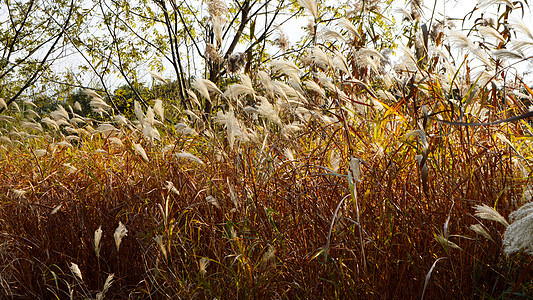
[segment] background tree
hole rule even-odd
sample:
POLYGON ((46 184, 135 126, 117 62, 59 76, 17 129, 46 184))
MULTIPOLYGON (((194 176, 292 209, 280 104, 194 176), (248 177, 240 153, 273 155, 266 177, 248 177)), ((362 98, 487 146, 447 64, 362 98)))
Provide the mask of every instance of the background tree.
MULTIPOLYGON (((1 6, 2 15, 0 19, 0 47, 1 51, 0 64, 0 96, 8 106, 18 99, 24 99, 25 93, 30 90, 42 92, 47 92, 46 87, 47 83, 56 79, 51 68, 54 63, 65 55, 64 49, 68 42, 65 38, 65 32, 76 33, 84 20, 83 15, 79 10, 79 2, 74 0, 68 1, 54 1, 50 4, 46 1, 32 0, 28 1, 2 1, 1 6)), ((5 110, 5 107, 0 107, 0 113, 5 110)))

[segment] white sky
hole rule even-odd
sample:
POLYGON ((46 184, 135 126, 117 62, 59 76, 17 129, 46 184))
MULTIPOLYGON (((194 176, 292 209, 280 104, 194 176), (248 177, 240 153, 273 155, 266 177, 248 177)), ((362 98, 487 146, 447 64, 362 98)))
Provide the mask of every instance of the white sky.
MULTIPOLYGON (((442 20, 444 14, 450 18, 461 19, 473 9, 478 1, 458 0, 436 0, 436 6, 434 1, 426 0, 425 5, 426 9, 423 18, 427 20, 431 17, 431 11, 435 4, 435 10, 434 18, 442 20)), ((305 28, 308 22, 308 17, 301 17, 292 20, 280 26, 280 27, 287 35, 292 45, 296 44, 304 34, 306 34, 305 28)), ((150 68, 145 64, 144 69, 140 71, 141 80, 151 81, 151 77, 149 74, 150 68)), ((496 6, 491 6, 484 11, 485 17, 497 18, 496 14, 497 10, 496 6)), ((482 11, 476 11, 465 24, 463 28, 470 28, 476 18, 481 16, 482 11)), ((401 7, 409 9, 409 4, 404 0, 397 0, 392 3, 392 8, 401 7)), ((173 79, 174 75, 170 66, 164 66, 168 69, 160 74, 166 78, 173 79)), ((108 82, 115 87, 125 82, 117 78, 108 82)), ((392 13, 392 15, 387 17, 394 17, 397 23, 402 21, 400 13, 392 13)), ((528 10, 528 14, 524 19, 526 24, 533 24, 531 21, 531 14, 528 10)), ((514 10, 510 17, 521 17, 519 10, 514 10)), ((235 51, 238 52, 245 49, 247 45, 239 45, 235 51)), ((72 59, 68 64, 73 67, 78 63, 82 63, 72 59)), ((274 47, 269 49, 271 54, 275 54, 279 49, 274 47)), ((527 68, 527 63, 523 63, 521 69, 524 70, 527 68)), ((461 24, 458 20, 456 29, 460 29, 461 24)), ((325 0, 330 2, 334 0, 325 0)), ((258 19, 258 28, 260 22, 258 19)), ((228 2, 231 0, 225 0, 228 2)))

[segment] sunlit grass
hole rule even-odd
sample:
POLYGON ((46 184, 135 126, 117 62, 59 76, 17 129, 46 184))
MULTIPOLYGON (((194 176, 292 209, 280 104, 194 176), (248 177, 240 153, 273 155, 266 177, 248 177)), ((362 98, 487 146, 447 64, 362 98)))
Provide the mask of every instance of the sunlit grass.
MULTIPOLYGON (((275 60, 262 70, 234 78, 229 86, 218 86, 204 78, 193 79, 190 93, 194 107, 179 107, 154 99, 147 108, 136 102, 130 121, 112 110, 98 94, 87 91, 98 119, 85 118, 62 106, 45 117, 29 113, 30 105, 9 108, 9 115, 2 116, 0 148, 0 283, 5 297, 80 298, 126 297, 139 298, 386 298, 469 298, 525 296, 532 291, 530 269, 530 241, 524 233, 531 229, 529 205, 507 216, 530 200, 531 126, 524 120, 490 126, 453 126, 439 121, 487 122, 523 113, 498 104, 497 97, 507 97, 512 91, 528 93, 521 83, 500 88, 471 79, 464 65, 456 65, 457 71, 440 68, 452 58, 436 58, 433 68, 418 52, 405 48, 405 58, 397 67, 398 80, 391 82, 390 74, 380 72, 380 52, 353 45, 363 33, 347 19, 341 19, 342 54, 327 43, 314 46, 309 57, 293 61, 275 60), (201 103, 217 103, 214 113, 206 115, 201 103), (453 99, 453 92, 463 93, 462 99, 453 99)), ((454 35, 474 53, 478 48, 464 36, 454 35)), ((300 1, 314 16, 316 3, 300 1)), ((511 98, 519 103, 532 95, 511 98)), ((490 59, 476 52, 473 59, 490 59)))

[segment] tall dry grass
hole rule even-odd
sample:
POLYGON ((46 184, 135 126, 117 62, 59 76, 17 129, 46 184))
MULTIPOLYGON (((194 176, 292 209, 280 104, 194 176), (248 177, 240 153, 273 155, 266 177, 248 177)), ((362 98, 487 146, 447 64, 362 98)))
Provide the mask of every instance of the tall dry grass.
MULTIPOLYGON (((48 116, 29 117, 30 105, 10 109, 11 114, 2 117, 0 188, 0 282, 4 297, 19 298, 304 298, 444 298, 527 297, 532 294, 529 252, 507 255, 502 250, 502 236, 509 246, 513 232, 523 232, 529 222, 506 226, 508 215, 530 199, 531 127, 526 120, 489 126, 455 126, 440 121, 483 123, 520 114, 533 93, 518 78, 511 82, 503 75, 511 74, 501 47, 521 47, 504 41, 481 48, 474 38, 436 26, 433 39, 420 28, 416 4, 406 17, 409 42, 394 69, 387 65, 387 54, 366 41, 371 37, 353 22, 371 22, 371 18, 341 19, 336 28, 316 32, 317 44, 301 51, 301 60, 282 59, 269 62, 269 68, 231 78, 228 86, 218 86, 206 79, 195 79, 189 92, 197 107, 177 108, 156 100, 147 109, 135 104, 135 121, 114 114, 99 95, 91 92, 93 110, 103 115, 100 120, 88 119, 61 105, 48 116), (209 101, 221 109, 208 116, 202 115, 202 101, 209 101), (466 51, 457 58, 441 50, 458 44, 466 51), (184 117, 173 125, 169 115, 184 117)), ((300 1, 317 22, 316 2, 300 1)), ((493 30, 508 30, 495 26, 478 32, 500 40, 493 30)), ((508 221, 529 220, 523 209, 508 221)), ((507 252, 524 251, 518 246, 507 252)))

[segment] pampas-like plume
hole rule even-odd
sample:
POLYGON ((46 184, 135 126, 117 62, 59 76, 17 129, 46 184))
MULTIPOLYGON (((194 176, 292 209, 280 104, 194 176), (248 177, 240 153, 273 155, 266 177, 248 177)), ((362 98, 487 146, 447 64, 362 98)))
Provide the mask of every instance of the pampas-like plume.
POLYGON ((462 250, 458 245, 450 241, 441 234, 435 234, 434 236, 436 241, 440 243, 445 250, 446 251, 448 251, 449 248, 453 248, 455 249, 462 250))
POLYGON ((71 163, 66 163, 62 164, 62 165, 67 168, 68 171, 71 175, 71 173, 75 173, 78 169, 70 164, 71 163))
POLYGON ((394 9, 393 12, 396 13, 402 14, 403 18, 402 19, 404 20, 413 21, 413 17, 412 17, 410 12, 404 8, 400 7, 398 7, 394 9))
POLYGON ((231 98, 238 99, 243 95, 255 95, 255 92, 252 85, 251 79, 246 75, 245 74, 241 74, 241 84, 233 84, 229 86, 224 94, 226 97, 231 98))
POLYGON ((14 196, 17 198, 21 198, 29 191, 25 190, 18 189, 14 189, 10 191, 14 194, 14 196))
POLYGON ((331 167, 334 172, 338 172, 340 166, 341 158, 337 151, 336 150, 332 150, 329 157, 329 162, 331 167))
POLYGON ((525 55, 517 51, 512 51, 505 49, 499 49, 501 50, 492 51, 491 54, 495 57, 499 59, 525 59, 525 55))
POLYGON ((100 243, 103 232, 101 228, 101 226, 99 226, 99 228, 95 231, 94 236, 94 248, 97 259, 98 258, 100 257, 100 253, 101 245, 100 243))
POLYGON ((43 149, 37 149, 33 151, 35 152, 34 153, 36 157, 41 157, 47 154, 48 153, 47 150, 43 149))
POLYGON ((533 41, 513 41, 509 43, 510 48, 514 50, 520 51, 524 51, 530 48, 533 48, 533 41))
POLYGON ((494 241, 490 235, 483 227, 481 224, 474 224, 470 226, 470 229, 477 233, 478 234, 483 236, 488 239, 492 241, 494 241))
POLYGON ((524 205, 517 210, 511 213, 509 217, 512 223, 509 225, 504 233, 503 239, 504 253, 510 254, 521 251, 533 256, 533 201, 524 205))
POLYGON ((359 32, 358 34, 357 29, 354 24, 347 19, 343 17, 338 20, 337 23, 338 26, 345 29, 353 35, 358 38, 360 37, 359 32))
POLYGON ((489 70, 493 70, 494 69, 494 65, 493 61, 490 60, 486 52, 478 47, 471 52, 475 55, 482 61, 489 70))
POLYGON ((123 238, 127 235, 128 231, 124 225, 119 221, 119 224, 115 231, 114 236, 115 243, 117 250, 118 253, 119 249, 119 248, 123 238))
POLYGON ((55 143, 55 145, 69 148, 73 149, 74 148, 73 145, 66 141, 60 141, 62 142, 55 143))
POLYGON ((150 107, 149 106, 146 112, 146 119, 145 117, 144 121, 153 126, 155 121, 155 115, 153 109, 150 107))
POLYGON ((333 66, 331 61, 330 59, 324 51, 318 46, 314 46, 307 57, 309 59, 317 66, 325 70, 326 69, 333 66))
POLYGON ((332 62, 332 65, 336 68, 348 75, 351 75, 349 70, 348 67, 348 63, 345 56, 340 52, 341 51, 336 50, 334 52, 335 55, 332 62))
POLYGON ((57 108, 56 110, 51 112, 50 115, 56 122, 59 120, 64 119, 62 120, 68 121, 69 119, 69 115, 68 113, 62 105, 58 104, 57 108))
POLYGON ((290 139, 292 135, 301 130, 302 128, 300 124, 293 123, 293 124, 284 125, 280 133, 281 133, 282 136, 287 139, 290 139))
POLYGON ((187 94, 189 95, 190 99, 191 100, 199 107, 201 107, 201 105, 195 93, 189 89, 187 89, 187 94))
POLYGON ((4 99, 2 98, 0 98, 0 106, 4 107, 7 111, 8 107, 4 99))
POLYGON ((489 37, 493 37, 499 41, 501 42, 505 42, 505 40, 503 36, 495 29, 491 27, 485 26, 481 26, 478 28, 478 32, 485 38, 489 37))
POLYGON ((82 107, 80 103, 77 101, 74 103, 74 109, 75 109, 79 112, 83 111, 82 110, 82 107))
POLYGON ((238 121, 235 117, 234 112, 232 108, 230 108, 229 112, 225 113, 221 111, 218 111, 214 122, 225 125, 227 133, 228 142, 231 150, 233 147, 237 137, 242 135, 238 121))
POLYGON ((522 33, 526 35, 531 39, 533 40, 533 34, 526 24, 520 19, 518 18, 511 18, 510 23, 513 28, 517 31, 522 33))
MULTIPOLYGON (((379 64, 380 60, 384 60, 384 58, 381 53, 375 50, 368 48, 360 48, 356 53, 356 63, 360 66, 369 67, 375 71, 376 72, 378 72, 379 64)), ((416 58, 414 61, 416 62, 416 58)))
POLYGON ((289 148, 285 148, 283 152, 284 152, 284 154, 288 161, 293 162, 295 161, 294 155, 291 149, 289 148))
POLYGON ((152 77, 153 78, 163 83, 167 83, 167 81, 160 75, 152 71, 149 72, 152 77))
POLYGON ((120 132, 120 130, 108 123, 101 123, 94 132, 95 133, 99 133, 101 132, 104 136, 108 137, 109 136, 114 136, 119 134, 120 132))
POLYGON ((86 95, 91 97, 94 98, 101 98, 101 96, 93 90, 87 89, 83 90, 83 91, 86 95))
POLYGON ((274 97, 274 92, 272 84, 272 81, 269 75, 264 71, 258 71, 257 74, 261 83, 264 87, 269 95, 272 97, 274 97))
POLYGON ((27 105, 28 106, 33 106, 34 108, 38 108, 38 106, 34 103, 28 100, 23 100, 23 104, 27 105))
POLYGON ((204 257, 201 257, 199 261, 199 270, 201 275, 204 276, 205 276, 206 272, 207 272, 207 268, 209 264, 209 259, 204 257))
POLYGON ((496 221, 506 226, 508 228, 509 224, 501 214, 500 214, 493 208, 485 204, 481 205, 477 205, 473 207, 477 210, 475 214, 476 216, 484 219, 496 221))
POLYGON ((43 129, 41 125, 42 124, 30 122, 22 122, 21 125, 22 128, 27 129, 31 129, 36 131, 43 132, 43 129))
POLYGON ((187 159, 193 161, 202 165, 205 163, 201 160, 201 159, 194 155, 188 152, 184 151, 183 152, 177 153, 175 155, 176 157, 181 158, 187 159))
POLYGON ((361 160, 358 158, 356 158, 352 157, 349 163, 349 168, 351 172, 352 177, 354 181, 355 182, 359 182, 361 181, 362 173, 360 168, 361 160))
POLYGON ((452 43, 458 48, 467 49, 471 50, 475 49, 475 45, 467 38, 467 36, 458 31, 454 31, 449 32, 449 37, 452 43))
POLYGON ((212 20, 213 29, 216 41, 217 41, 217 45, 220 47, 222 45, 224 26, 226 22, 225 18, 218 16, 214 17, 212 17, 211 22, 212 20))
POLYGON ((156 101, 155 99, 154 107, 153 109, 155 113, 159 116, 162 122, 164 122, 164 114, 163 105, 161 100, 157 99, 156 101))
POLYGON ((153 127, 150 123, 145 123, 143 129, 143 133, 144 137, 150 141, 150 143, 153 143, 154 140, 160 141, 161 140, 160 135, 157 129, 153 127))
POLYGON ((81 272, 78 265, 72 262, 71 261, 70 269, 73 274, 81 280, 79 281, 83 281, 82 273, 81 272))
POLYGON ((17 102, 13 101, 11 104, 15 109, 16 111, 21 112, 19 105, 18 106, 17 102))
POLYGON ((325 41, 337 41, 342 43, 346 42, 345 38, 338 32, 334 30, 330 29, 326 27, 322 27, 319 32, 318 30, 317 38, 318 38, 325 41))
POLYGON ((318 18, 318 7, 317 0, 298 0, 298 3, 303 7, 308 10, 311 15, 316 19, 318 18))
POLYGON ((124 116, 120 114, 118 114, 114 116, 114 118, 115 122, 116 122, 120 125, 126 126, 128 123, 128 119, 124 116))
POLYGON ((134 112, 138 120, 142 123, 144 119, 144 114, 140 105, 138 101, 134 101, 134 112))
POLYGON ((327 78, 325 74, 323 73, 319 73, 317 74, 319 82, 322 86, 324 88, 333 92, 335 92, 337 89, 335 85, 333 83, 331 79, 327 78))
POLYGON ((209 101, 211 102, 211 98, 210 97, 209 92, 215 92, 219 94, 223 94, 222 93, 214 83, 207 79, 200 78, 196 77, 193 81, 192 83, 192 87, 198 91, 201 95, 209 101))
POLYGON ((260 97, 261 101, 261 105, 257 108, 257 112, 262 116, 265 117, 269 120, 279 125, 283 124, 282 123, 277 111, 271 103, 264 97, 260 97))
POLYGON ((111 137, 110 139, 109 137, 109 142, 114 145, 118 147, 122 147, 124 146, 122 142, 119 138, 115 137, 111 137))
POLYGON ((281 72, 281 73, 286 75, 294 80, 299 83, 301 82, 299 76, 299 75, 301 71, 293 62, 291 62, 284 60, 274 60, 271 62, 272 70, 275 72, 281 72))
POLYGON ((135 152, 139 155, 147 162, 149 161, 149 160, 145 151, 143 147, 139 144, 133 143, 133 145, 135 152))
POLYGON ((216 84, 214 84, 211 80, 202 78, 202 81, 209 91, 213 93, 222 94, 222 91, 218 88, 216 84))
POLYGON ((111 106, 106 103, 105 102, 103 99, 98 97, 99 98, 92 98, 94 99, 90 101, 90 105, 92 109, 96 111, 96 110, 100 109, 101 110, 106 111, 111 109, 111 106))
POLYGON ((476 8, 482 11, 488 7, 494 5, 505 5, 511 8, 515 7, 514 6, 513 1, 509 0, 478 0, 477 6, 476 8))
POLYGON ((325 90, 323 89, 316 83, 313 81, 308 80, 304 81, 304 84, 307 88, 316 93, 322 98, 325 98, 326 94, 325 90))
POLYGON ((275 249, 272 245, 269 245, 268 249, 265 252, 262 257, 261 262, 264 265, 268 263, 269 261, 275 257, 276 250, 275 249))
POLYGON ((191 120, 200 120, 200 117, 197 115, 192 111, 188 110, 187 110, 182 111, 186 114, 191 117, 191 120))
MULTIPOLYGON (((475 46, 465 35, 460 32, 456 31, 451 31, 449 36, 452 43, 454 43, 457 48, 460 48, 471 52, 479 58, 489 69, 493 69, 493 62, 489 58, 486 53, 481 49, 475 46)), ((485 31, 490 31, 489 29, 485 31)))
MULTIPOLYGON (((279 95, 282 99, 287 100, 291 100, 295 101, 302 100, 304 101, 307 100, 292 87, 282 82, 277 81, 273 81, 273 84, 275 93, 279 95)), ((302 89, 301 88, 297 82, 296 84, 298 85, 298 89, 302 89)))
POLYGON ((198 134, 195 130, 184 123, 178 123, 174 126, 177 132, 183 135, 197 136, 198 134))
POLYGON ((113 282, 114 274, 112 273, 113 274, 109 274, 104 284, 102 291, 98 292, 96 296, 96 300, 100 300, 104 299, 105 294, 109 289, 113 282))
POLYGON ((166 189, 172 192, 173 193, 178 194, 179 196, 179 192, 174 185, 172 181, 166 181, 167 184, 165 188, 166 189))

